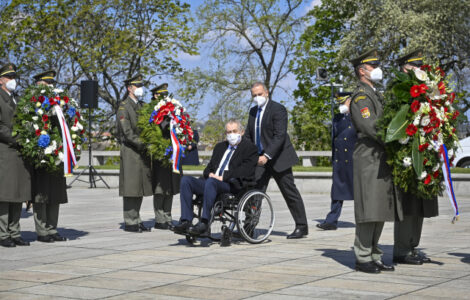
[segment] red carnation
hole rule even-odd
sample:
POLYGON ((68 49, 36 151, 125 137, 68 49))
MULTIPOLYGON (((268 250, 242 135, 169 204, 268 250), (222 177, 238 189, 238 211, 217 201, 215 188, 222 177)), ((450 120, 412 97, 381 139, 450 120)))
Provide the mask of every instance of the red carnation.
POLYGON ((45 122, 49 121, 48 120, 48 117, 45 113, 42 117, 42 121, 45 122))
POLYGON ((428 161, 428 159, 424 158, 423 162, 423 166, 424 164, 425 166, 428 161))
POLYGON ((438 169, 437 172, 436 170, 433 174, 433 177, 436 178, 439 176, 440 172, 438 169))
POLYGON ((421 70, 431 71, 431 66, 429 65, 422 65, 421 68, 421 70))
POLYGON ((427 84, 422 83, 424 84, 420 84, 419 87, 421 94, 425 94, 428 89, 430 89, 425 85, 427 84))
POLYGON ((409 124, 406 130, 407 135, 412 136, 417 132, 418 128, 413 124, 409 124))
POLYGON ((35 98, 34 95, 31 99, 31 102, 37 102, 36 96, 35 98))
POLYGON ((449 99, 450 103, 453 103, 455 98, 455 93, 453 92, 449 94, 449 99))
POLYGON ((420 106, 420 102, 416 100, 414 100, 411 105, 411 109, 413 113, 415 113, 419 110, 420 106))
POLYGON ((452 131, 452 133, 455 133, 456 132, 456 128, 453 128, 452 131))
POLYGON ((50 105, 52 106, 57 104, 57 102, 52 98, 50 98, 50 105))
POLYGON ((436 133, 433 137, 433 140, 436 141, 438 140, 438 136, 436 133))
POLYGON ((47 123, 45 123, 44 128, 46 130, 49 128, 47 123))
POLYGON ((437 67, 436 70, 437 71, 439 72, 441 77, 445 77, 445 72, 441 69, 443 68, 437 67))
POLYGON ((455 120, 459 115, 460 114, 459 111, 455 111, 452 117, 453 120, 455 120))
POLYGON ((431 175, 428 174, 424 181, 424 184, 427 185, 430 183, 432 178, 431 179, 431 175))
POLYGON ((69 98, 66 96, 64 96, 63 99, 66 104, 69 102, 69 98))
POLYGON ((422 152, 427 149, 427 148, 429 145, 428 143, 424 143, 424 144, 419 145, 419 151, 422 152))
POLYGON ((57 148, 54 152, 55 155, 57 156, 59 152, 58 152, 57 148))
POLYGON ((41 132, 38 128, 35 132, 36 136, 40 136, 41 134, 41 132))
POLYGON ((444 107, 444 112, 448 113, 446 112, 448 112, 448 108, 446 107, 444 107))
POLYGON ((81 116, 79 112, 77 111, 76 110, 76 114, 78 118, 81 118, 81 116))
POLYGON ((438 88, 440 92, 441 95, 445 94, 445 88, 446 88, 444 83, 443 82, 439 82, 438 84, 438 88))
POLYGON ((41 95, 41 97, 40 95, 38 99, 39 101, 39 102, 43 103, 45 99, 45 97, 41 95))
POLYGON ((421 90, 419 86, 417 85, 415 85, 411 87, 410 92, 411 96, 414 98, 415 98, 421 95, 421 90))

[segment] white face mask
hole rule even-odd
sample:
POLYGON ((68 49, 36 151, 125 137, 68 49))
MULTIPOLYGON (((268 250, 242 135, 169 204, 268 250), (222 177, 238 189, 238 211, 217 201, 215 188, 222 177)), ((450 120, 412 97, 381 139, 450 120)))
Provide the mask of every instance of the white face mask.
POLYGON ((139 87, 134 90, 134 95, 138 98, 142 97, 144 92, 144 91, 142 87, 139 87))
POLYGON ((342 104, 339 107, 339 111, 341 114, 345 114, 349 112, 349 109, 346 105, 342 104))
POLYGON ((266 103, 267 99, 266 97, 262 96, 256 96, 252 99, 257 103, 257 105, 260 107, 264 105, 266 103))
POLYGON ((233 146, 239 143, 241 139, 241 134, 237 133, 229 133, 231 134, 227 134, 227 140, 229 143, 229 144, 233 146))
POLYGON ((380 81, 383 79, 383 73, 380 67, 378 67, 374 69, 370 72, 370 80, 375 82, 380 81))
POLYGON ((13 79, 9 80, 6 84, 7 85, 5 85, 8 90, 8 91, 13 92, 16 88, 17 84, 15 79, 13 79))

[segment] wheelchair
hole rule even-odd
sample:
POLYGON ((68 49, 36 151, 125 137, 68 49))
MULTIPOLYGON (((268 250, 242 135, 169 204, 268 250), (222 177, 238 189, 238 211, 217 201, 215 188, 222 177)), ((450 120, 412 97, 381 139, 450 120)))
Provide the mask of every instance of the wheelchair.
MULTIPOLYGON (((266 240, 270 235, 274 227, 275 217, 272 203, 270 197, 264 192, 257 190, 245 190, 235 195, 231 193, 225 193, 219 194, 212 208, 207 234, 198 236, 193 235, 186 233, 186 239, 190 244, 194 245, 198 243, 197 238, 208 238, 216 242, 220 242, 222 246, 228 246, 231 242, 232 235, 239 235, 246 241, 253 244, 257 244, 266 240)), ((193 200, 194 215, 193 224, 197 221, 201 220, 203 196, 198 194, 193 200)))

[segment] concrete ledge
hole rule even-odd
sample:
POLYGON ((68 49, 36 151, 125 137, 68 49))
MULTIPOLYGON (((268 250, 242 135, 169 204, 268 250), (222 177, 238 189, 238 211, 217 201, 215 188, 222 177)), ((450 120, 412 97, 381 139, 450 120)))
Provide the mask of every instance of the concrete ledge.
MULTIPOLYGON (((332 172, 294 172, 295 183, 301 194, 308 193, 318 193, 329 194, 331 189, 332 181, 332 172)), ((470 193, 470 174, 452 174, 452 178, 456 196, 468 196, 470 193)), ((96 171, 111 188, 117 188, 119 185, 119 170, 109 170, 104 169, 96 171)), ((73 183, 73 186, 80 187, 85 187, 89 186, 88 170, 85 170, 79 178, 81 181, 77 181, 73 183)), ((279 192, 278 186, 272 178, 268 188, 268 192, 279 192)), ((185 171, 183 175, 189 175, 197 177, 202 176, 202 171, 190 170, 192 171, 185 171)), ((105 185, 100 181, 96 182, 97 187, 105 187, 105 185)), ((69 184, 76 176, 72 177, 66 179, 69 184)), ((75 170, 73 175, 77 175, 83 170, 75 170)), ((95 176, 95 180, 99 180, 99 176, 95 176)))

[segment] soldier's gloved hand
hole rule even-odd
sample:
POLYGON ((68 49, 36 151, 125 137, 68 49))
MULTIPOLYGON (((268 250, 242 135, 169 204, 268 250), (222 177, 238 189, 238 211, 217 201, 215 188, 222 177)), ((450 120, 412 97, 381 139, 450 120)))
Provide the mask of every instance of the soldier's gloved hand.
POLYGON ((16 137, 13 137, 11 143, 10 141, 10 145, 14 148, 17 149, 17 150, 21 148, 20 144, 18 142, 18 136, 14 136, 16 137))

